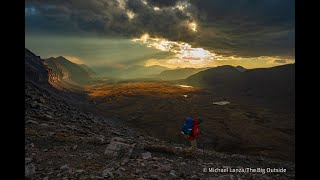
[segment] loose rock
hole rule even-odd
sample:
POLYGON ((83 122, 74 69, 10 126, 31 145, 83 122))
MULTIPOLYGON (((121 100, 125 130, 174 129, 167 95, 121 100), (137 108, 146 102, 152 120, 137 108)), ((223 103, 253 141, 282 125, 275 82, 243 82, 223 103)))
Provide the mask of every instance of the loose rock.
POLYGON ((146 153, 141 153, 142 157, 142 159, 148 159, 152 157, 150 152, 144 152, 146 153))
POLYGON ((34 164, 29 164, 25 165, 25 176, 27 177, 32 175, 36 173, 36 169, 34 164))
POLYGON ((60 168, 60 170, 68 170, 69 168, 69 167, 66 163, 64 166, 63 164, 60 168))

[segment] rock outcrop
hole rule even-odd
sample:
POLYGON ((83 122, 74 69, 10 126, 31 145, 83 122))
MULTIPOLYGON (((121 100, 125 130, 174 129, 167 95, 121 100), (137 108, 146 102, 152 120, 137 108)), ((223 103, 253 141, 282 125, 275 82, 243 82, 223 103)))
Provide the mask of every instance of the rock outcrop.
POLYGON ((25 79, 34 83, 41 85, 48 85, 49 71, 50 71, 49 68, 44 65, 43 60, 39 57, 41 56, 37 56, 33 53, 27 49, 25 49, 25 79))
POLYGON ((44 59, 44 61, 51 70, 50 73, 49 78, 49 82, 54 83, 63 82, 67 82, 73 84, 81 84, 86 83, 92 80, 92 76, 94 75, 93 69, 92 71, 88 66, 76 64, 61 56, 55 58, 52 57, 48 59, 44 59))

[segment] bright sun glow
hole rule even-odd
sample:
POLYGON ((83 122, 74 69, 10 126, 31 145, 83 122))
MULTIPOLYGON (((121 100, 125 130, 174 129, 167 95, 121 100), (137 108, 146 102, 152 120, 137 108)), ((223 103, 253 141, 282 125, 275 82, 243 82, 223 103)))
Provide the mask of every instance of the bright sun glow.
POLYGON ((127 17, 128 15, 129 19, 133 19, 135 15, 132 11, 128 10, 127 13, 127 17))
MULTIPOLYGON (((166 39, 162 38, 152 38, 148 33, 144 33, 140 38, 133 39, 132 41, 139 43, 145 44, 147 47, 157 49, 163 51, 172 52, 174 56, 171 56, 165 59, 150 59, 144 64, 147 66, 158 65, 165 66, 170 68, 185 67, 194 67, 198 68, 209 67, 214 67, 220 65, 225 65, 225 64, 237 66, 239 63, 249 69, 260 65, 259 62, 265 62, 264 67, 272 67, 275 63, 281 57, 269 57, 265 56, 257 57, 247 57, 225 56, 219 55, 211 52, 202 48, 197 48, 193 47, 189 44, 184 42, 180 42, 170 41, 166 39)), ((295 61, 290 59, 284 59, 289 63, 295 61)))
MULTIPOLYGON (((149 38, 150 38, 149 34, 145 33, 147 34, 142 35, 140 39, 138 39, 144 42, 142 43, 146 43, 149 38)), ((135 41, 134 39, 133 41, 135 41)))
POLYGON ((139 42, 147 45, 147 47, 154 48, 163 51, 167 51, 171 52, 175 54, 174 58, 173 58, 167 61, 170 63, 178 63, 183 62, 195 65, 204 65, 216 59, 216 54, 209 52, 209 51, 202 48, 194 48, 190 45, 188 43, 171 41, 161 38, 151 38, 149 34, 147 33, 143 35, 139 38, 131 40, 137 42, 139 42))
POLYGON ((80 58, 72 56, 64 56, 65 58, 74 63, 79 64, 85 64, 80 58))
POLYGON ((146 5, 148 5, 147 1, 146 0, 142 0, 142 3, 146 5))
POLYGON ((191 4, 181 1, 179 1, 174 8, 176 8, 180 10, 181 11, 182 11, 190 5, 191 4))
POLYGON ((189 28, 193 31, 196 32, 197 30, 197 24, 194 22, 193 22, 189 24, 189 28))
POLYGON ((177 5, 176 8, 182 11, 182 9, 183 11, 185 7, 181 5, 177 5))

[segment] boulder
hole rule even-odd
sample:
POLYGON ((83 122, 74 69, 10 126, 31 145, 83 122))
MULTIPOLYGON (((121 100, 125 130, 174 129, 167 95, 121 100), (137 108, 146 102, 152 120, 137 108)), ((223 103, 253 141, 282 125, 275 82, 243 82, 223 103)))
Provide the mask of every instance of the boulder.
POLYGON ((25 177, 28 177, 36 173, 36 169, 34 164, 30 163, 28 164, 26 164, 25 167, 25 177))
POLYGON ((150 177, 151 178, 149 179, 158 180, 161 178, 157 175, 151 174, 150 177))
POLYGON ((184 162, 181 162, 180 165, 182 166, 186 166, 188 164, 184 162))
POLYGON ((178 176, 174 173, 170 172, 170 176, 174 178, 176 178, 178 176))
POLYGON ((236 180, 235 176, 231 175, 223 175, 221 176, 213 178, 212 177, 208 178, 211 180, 236 180))
POLYGON ((130 148, 131 150, 131 145, 129 144, 124 143, 115 141, 111 141, 109 145, 107 147, 104 153, 104 154, 116 157, 117 156, 118 156, 120 151, 123 152, 129 152, 130 148))
POLYGON ((77 149, 77 145, 75 145, 71 148, 74 150, 77 149))
POLYGON ((27 164, 31 162, 32 160, 32 158, 25 158, 25 164, 27 164))
POLYGON ((141 153, 142 159, 148 159, 152 157, 151 153, 149 152, 144 152, 146 153, 141 153))
POLYGON ((171 165, 169 164, 165 164, 161 166, 161 169, 166 172, 169 172, 171 169, 171 165))
POLYGON ((196 175, 192 175, 191 178, 192 179, 201 179, 196 175))
POLYGON ((112 178, 113 180, 114 176, 110 169, 108 168, 102 171, 102 176, 106 178, 110 177, 111 178, 112 178))
POLYGON ((124 139, 120 137, 114 137, 110 140, 112 141, 116 141, 125 143, 126 142, 125 139, 124 139))
POLYGON ((28 120, 27 122, 26 120, 26 124, 40 124, 36 121, 32 120, 28 120))
POLYGON ((46 123, 41 123, 40 126, 44 127, 48 127, 50 125, 46 123))
POLYGON ((84 173, 85 171, 86 170, 79 169, 74 171, 77 173, 84 173))
POLYGON ((68 170, 69 168, 69 167, 66 163, 64 166, 63 164, 60 168, 60 170, 68 170))

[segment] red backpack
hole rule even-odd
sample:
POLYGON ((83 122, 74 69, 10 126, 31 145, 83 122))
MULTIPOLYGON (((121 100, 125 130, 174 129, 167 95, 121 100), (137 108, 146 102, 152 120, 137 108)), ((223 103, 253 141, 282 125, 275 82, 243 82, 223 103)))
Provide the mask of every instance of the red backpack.
POLYGON ((198 125, 198 119, 196 118, 193 119, 194 125, 192 129, 192 132, 189 138, 189 140, 193 140, 197 137, 203 135, 199 132, 198 125))

